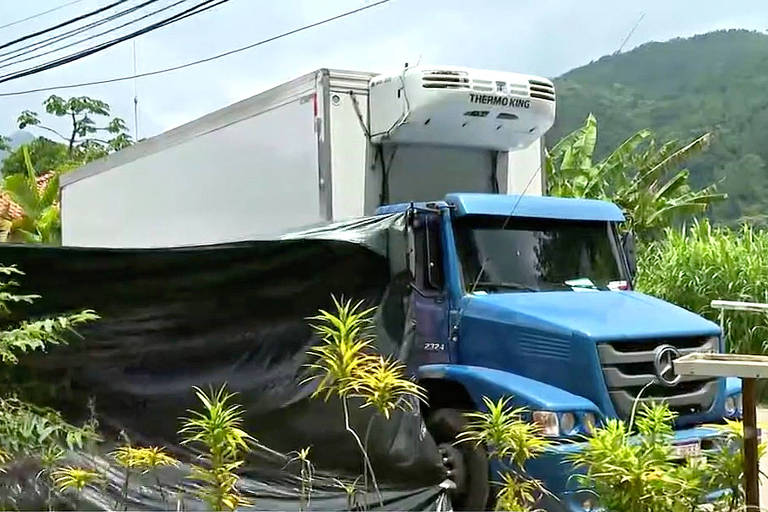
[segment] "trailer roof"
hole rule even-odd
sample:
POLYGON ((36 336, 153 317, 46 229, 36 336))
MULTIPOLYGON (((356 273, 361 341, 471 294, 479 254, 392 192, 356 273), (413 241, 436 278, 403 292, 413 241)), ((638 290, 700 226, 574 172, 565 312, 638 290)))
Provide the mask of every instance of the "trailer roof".
POLYGON ((204 116, 145 140, 90 163, 72 172, 62 175, 60 179, 60 188, 78 181, 107 171, 197 137, 252 117, 313 93, 317 89, 319 80, 327 79, 328 90, 346 92, 353 90, 357 92, 367 92, 368 81, 378 73, 322 68, 210 113, 204 116))

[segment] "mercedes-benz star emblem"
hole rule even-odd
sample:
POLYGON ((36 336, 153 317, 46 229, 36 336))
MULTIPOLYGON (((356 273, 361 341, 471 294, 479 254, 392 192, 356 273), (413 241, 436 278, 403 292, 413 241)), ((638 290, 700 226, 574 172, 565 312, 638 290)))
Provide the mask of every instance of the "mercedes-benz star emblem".
POLYGON ((681 376, 676 373, 674 369, 673 361, 681 355, 679 350, 675 347, 670 345, 659 345, 654 351, 654 367, 655 375, 660 384, 669 387, 675 386, 680 380, 681 376))

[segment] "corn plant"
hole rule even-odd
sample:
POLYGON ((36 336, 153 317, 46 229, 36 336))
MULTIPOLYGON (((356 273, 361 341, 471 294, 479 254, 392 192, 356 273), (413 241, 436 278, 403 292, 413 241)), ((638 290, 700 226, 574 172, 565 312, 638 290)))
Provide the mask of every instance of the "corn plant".
MULTIPOLYGON (((763 303, 768 302, 768 232, 755 230, 746 224, 739 230, 713 226, 705 219, 681 230, 667 229, 663 239, 648 246, 640 254, 636 284, 638 290, 657 296, 705 316, 714 321, 719 321, 719 312, 710 308, 710 301, 720 299, 763 303)), ((729 312, 724 316, 726 337, 729 351, 743 353, 768 353, 768 315, 742 312, 729 312)))
POLYGON ((374 417, 369 421, 365 444, 350 423, 349 398, 357 398, 362 400, 361 408, 371 407, 388 419, 395 410, 408 410, 415 407, 414 402, 426 399, 424 390, 405 376, 405 367, 399 362, 373 354, 371 330, 375 308, 364 309, 362 301, 354 303, 350 300, 338 299, 332 296, 336 311, 332 313, 321 309, 318 315, 310 318, 311 326, 321 339, 322 344, 309 350, 308 354, 312 362, 307 365, 309 372, 308 381, 317 381, 317 386, 312 396, 321 397, 326 401, 334 395, 341 400, 346 429, 354 439, 362 455, 364 480, 366 484, 369 475, 379 501, 383 501, 367 450, 367 439, 374 417))
POLYGON ((523 511, 532 510, 537 498, 545 491, 541 483, 527 476, 524 469, 525 463, 546 449, 550 443, 542 435, 538 426, 523 419, 526 409, 522 407, 511 408, 509 404, 511 397, 503 397, 495 401, 483 396, 485 411, 466 412, 467 423, 464 429, 457 437, 457 443, 465 442, 485 446, 492 457, 509 460, 512 464, 510 471, 503 473, 496 499, 497 510, 508 510, 523 511))
POLYGON ((203 412, 188 410, 189 416, 182 419, 182 427, 179 431, 184 445, 199 445, 205 450, 199 457, 203 465, 193 465, 189 478, 197 483, 196 495, 214 511, 233 510, 250 503, 237 488, 239 477, 236 472, 244 463, 243 456, 250 451, 248 442, 254 439, 242 429, 243 417, 243 410, 240 405, 231 403, 236 394, 226 391, 226 385, 222 385, 217 392, 212 389, 207 393, 196 387, 195 392, 203 407, 203 412))

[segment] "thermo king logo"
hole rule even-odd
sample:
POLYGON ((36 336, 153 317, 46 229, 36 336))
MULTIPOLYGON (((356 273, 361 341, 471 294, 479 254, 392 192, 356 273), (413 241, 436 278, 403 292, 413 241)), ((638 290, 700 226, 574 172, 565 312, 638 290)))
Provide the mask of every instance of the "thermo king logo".
POLYGON ((526 108, 526 109, 530 108, 530 99, 521 98, 488 94, 483 94, 469 93, 470 103, 475 103, 487 105, 510 107, 526 108))

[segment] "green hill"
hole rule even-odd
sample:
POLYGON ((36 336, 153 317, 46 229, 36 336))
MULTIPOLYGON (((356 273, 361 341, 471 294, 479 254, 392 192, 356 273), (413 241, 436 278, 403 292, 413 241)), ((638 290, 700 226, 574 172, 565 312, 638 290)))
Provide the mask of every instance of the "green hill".
POLYGON ((712 215, 717 221, 734 222, 746 217, 764 224, 768 218, 768 35, 742 30, 714 32, 689 38, 645 44, 627 53, 604 57, 585 66, 570 71, 555 80, 558 93, 557 123, 548 136, 551 142, 580 125, 589 112, 595 113, 599 123, 598 154, 603 155, 640 128, 652 128, 663 138, 689 139, 706 131, 713 131, 716 137, 710 150, 689 164, 694 185, 721 180, 720 190, 729 193, 730 199, 713 210, 712 215))

